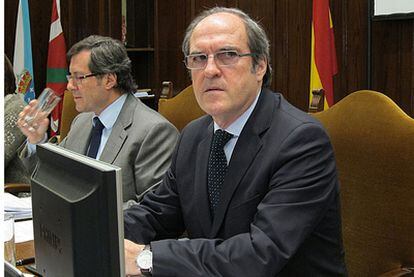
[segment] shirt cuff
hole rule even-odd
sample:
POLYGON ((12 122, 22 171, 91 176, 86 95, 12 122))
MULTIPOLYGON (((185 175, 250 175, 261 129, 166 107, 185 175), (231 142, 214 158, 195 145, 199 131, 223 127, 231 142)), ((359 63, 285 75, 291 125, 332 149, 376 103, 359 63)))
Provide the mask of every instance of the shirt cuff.
POLYGON ((44 137, 39 143, 35 144, 33 144, 28 141, 27 142, 27 150, 28 156, 30 156, 36 153, 36 146, 37 144, 41 144, 47 142, 47 137, 48 139, 46 132, 44 136, 44 137))

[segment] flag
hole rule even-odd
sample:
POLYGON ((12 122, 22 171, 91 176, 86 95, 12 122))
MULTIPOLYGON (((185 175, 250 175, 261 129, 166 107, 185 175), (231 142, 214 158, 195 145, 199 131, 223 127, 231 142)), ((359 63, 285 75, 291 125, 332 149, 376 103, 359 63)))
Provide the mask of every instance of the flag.
MULTIPOLYGON (((46 87, 53 89, 57 95, 58 95, 63 99, 67 83, 66 76, 67 72, 66 51, 66 46, 60 19, 60 0, 53 0, 49 41, 47 68, 46 87)), ((50 127, 51 125, 51 136, 56 135, 59 129, 62 110, 63 105, 63 101, 60 101, 54 109, 51 114, 50 127)))
POLYGON ((122 1, 121 14, 122 18, 121 33, 121 40, 124 45, 127 45, 127 6, 126 1, 122 1))
POLYGON ((313 18, 312 22, 311 57, 310 95, 309 100, 312 100, 312 90, 324 88, 325 92, 325 98, 324 109, 326 109, 334 104, 333 83, 333 77, 337 72, 337 64, 334 37, 333 26, 329 6, 329 0, 313 0, 313 18))
POLYGON ((26 103, 35 98, 34 81, 32 55, 29 8, 28 0, 20 0, 19 3, 16 27, 15 43, 13 65, 14 71, 17 77, 17 91, 26 95, 24 97, 26 103))

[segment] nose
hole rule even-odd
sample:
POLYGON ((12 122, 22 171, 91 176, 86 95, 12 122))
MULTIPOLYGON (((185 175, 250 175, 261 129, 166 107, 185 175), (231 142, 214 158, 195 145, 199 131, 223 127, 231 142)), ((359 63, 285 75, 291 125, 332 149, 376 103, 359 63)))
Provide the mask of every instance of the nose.
POLYGON ((71 79, 67 82, 67 90, 71 91, 76 90, 77 86, 76 88, 76 85, 74 85, 74 81, 75 80, 71 79))
POLYGON ((207 61, 206 67, 204 69, 204 73, 207 78, 210 78, 215 77, 220 75, 221 71, 217 64, 215 59, 213 55, 209 55, 207 61))

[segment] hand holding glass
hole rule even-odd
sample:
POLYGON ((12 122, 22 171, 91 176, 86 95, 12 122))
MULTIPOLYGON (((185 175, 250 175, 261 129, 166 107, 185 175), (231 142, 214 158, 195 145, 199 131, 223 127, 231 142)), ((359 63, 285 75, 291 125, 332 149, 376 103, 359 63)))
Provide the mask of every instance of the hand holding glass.
POLYGON ((34 131, 35 127, 37 127, 37 122, 42 119, 47 117, 61 99, 53 90, 49 88, 45 88, 38 98, 36 106, 34 106, 28 114, 26 114, 24 118, 25 122, 25 126, 29 126, 29 131, 34 131))

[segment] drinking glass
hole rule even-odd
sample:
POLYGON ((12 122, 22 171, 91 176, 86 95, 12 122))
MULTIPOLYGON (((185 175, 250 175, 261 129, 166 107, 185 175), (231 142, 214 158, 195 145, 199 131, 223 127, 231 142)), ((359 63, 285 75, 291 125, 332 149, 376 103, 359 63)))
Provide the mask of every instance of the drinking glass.
POLYGON ((53 90, 49 88, 45 88, 37 99, 37 106, 33 107, 32 111, 27 114, 26 115, 24 119, 26 123, 25 122, 25 126, 29 125, 29 131, 31 127, 32 128, 36 127, 38 120, 42 119, 47 117, 58 103, 61 99, 61 97, 56 94, 53 90))
POLYGON ((3 238, 4 242, 4 260, 9 262, 10 263, 15 266, 16 262, 15 238, 14 231, 14 219, 13 215, 9 214, 4 214, 3 238))

